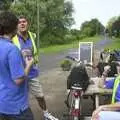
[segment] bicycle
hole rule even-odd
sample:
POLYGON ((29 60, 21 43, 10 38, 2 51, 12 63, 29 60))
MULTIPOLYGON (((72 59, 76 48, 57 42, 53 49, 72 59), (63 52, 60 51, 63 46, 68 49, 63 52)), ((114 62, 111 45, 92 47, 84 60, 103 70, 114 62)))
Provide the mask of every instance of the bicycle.
POLYGON ((71 94, 72 95, 71 98, 71 102, 69 112, 69 120, 79 120, 79 119, 81 116, 81 104, 82 100, 81 102, 82 98, 81 100, 82 95, 82 91, 83 92, 81 87, 78 86, 78 84, 74 85, 71 87, 70 95, 71 94))
MULTIPOLYGON (((72 73, 72 72, 73 71, 78 68, 78 70, 82 73, 80 74, 79 72, 79 74, 81 78, 81 80, 80 78, 81 82, 76 80, 77 79, 79 78, 75 77, 74 81, 70 81, 73 83, 69 83, 68 81, 69 86, 68 84, 69 87, 67 88, 70 88, 69 94, 68 94, 66 102, 65 102, 67 106, 69 109, 69 120, 81 120, 83 117, 81 113, 82 109, 81 111, 82 105, 82 96, 84 92, 87 88, 89 84, 89 78, 87 74, 87 72, 85 66, 92 66, 89 64, 83 64, 78 60, 72 57, 68 56, 66 56, 66 58, 71 59, 73 61, 77 62, 77 64, 73 66, 72 70, 71 71, 71 75, 72 73), (86 85, 84 81, 86 80, 86 85)), ((77 76, 76 74, 75 76, 77 76)), ((69 80, 69 77, 68 78, 69 80)))

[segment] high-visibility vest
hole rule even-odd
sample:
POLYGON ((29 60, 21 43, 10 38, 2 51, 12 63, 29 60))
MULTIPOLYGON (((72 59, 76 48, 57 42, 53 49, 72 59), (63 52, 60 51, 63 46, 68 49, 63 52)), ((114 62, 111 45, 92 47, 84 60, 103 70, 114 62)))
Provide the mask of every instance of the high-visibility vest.
POLYGON ((120 82, 120 74, 115 80, 113 89, 112 98, 112 104, 116 103, 115 102, 115 98, 118 86, 119 86, 120 82))
MULTIPOLYGON (((35 63, 38 62, 38 54, 36 44, 35 45, 36 34, 29 31, 28 32, 29 36, 32 42, 33 48, 33 55, 35 63)), ((21 51, 21 46, 19 40, 18 35, 15 35, 12 40, 12 41, 21 51)))

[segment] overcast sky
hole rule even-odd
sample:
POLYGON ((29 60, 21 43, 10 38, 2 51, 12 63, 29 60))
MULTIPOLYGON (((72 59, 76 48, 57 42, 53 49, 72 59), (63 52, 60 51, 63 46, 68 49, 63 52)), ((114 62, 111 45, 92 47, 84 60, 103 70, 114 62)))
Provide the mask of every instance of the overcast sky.
POLYGON ((73 16, 75 20, 76 24, 72 27, 75 28, 79 29, 81 24, 82 23, 87 20, 91 20, 93 18, 98 18, 100 22, 104 25, 106 25, 109 19, 114 16, 119 16, 120 14, 120 0, 71 0, 73 4, 74 10, 75 10, 73 14, 73 16))

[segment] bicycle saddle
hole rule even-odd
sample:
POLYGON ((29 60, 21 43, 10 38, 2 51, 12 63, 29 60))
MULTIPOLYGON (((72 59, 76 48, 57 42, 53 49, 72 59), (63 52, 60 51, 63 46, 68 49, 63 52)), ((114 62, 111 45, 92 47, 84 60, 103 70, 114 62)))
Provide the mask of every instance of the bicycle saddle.
POLYGON ((82 90, 81 85, 79 84, 73 84, 71 88, 77 90, 82 90))

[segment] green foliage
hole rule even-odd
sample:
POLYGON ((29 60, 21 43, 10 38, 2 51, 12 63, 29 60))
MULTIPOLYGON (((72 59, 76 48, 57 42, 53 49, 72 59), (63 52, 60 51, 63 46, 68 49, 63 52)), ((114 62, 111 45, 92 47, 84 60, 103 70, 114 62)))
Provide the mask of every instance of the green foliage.
POLYGON ((67 60, 63 60, 60 65, 63 71, 69 71, 71 69, 71 65, 72 65, 71 61, 67 60))
POLYGON ((50 1, 47 3, 45 17, 44 22, 45 20, 45 26, 46 26, 43 30, 40 35, 42 38, 41 40, 43 44, 51 45, 56 44, 62 44, 67 42, 66 38, 65 37, 66 33, 67 35, 67 28, 71 26, 72 24, 72 17, 71 12, 73 11, 72 9, 72 5, 68 3, 70 2, 65 3, 67 2, 64 3, 64 0, 51 0, 51 3, 50 1), (47 37, 48 35, 49 37, 49 38, 47 37))
POLYGON ((82 39, 80 32, 80 30, 72 29, 69 33, 71 36, 71 41, 78 41, 82 39))
MULTIPOLYGON (((54 45, 43 47, 45 48, 40 48, 39 51, 45 54, 50 54, 59 52, 63 52, 69 49, 73 48, 74 49, 75 48, 76 50, 79 46, 79 41, 73 41, 75 42, 71 42, 70 44, 56 45, 52 46, 54 45)), ((101 40, 102 38, 103 40, 103 36, 93 36, 95 37, 90 37, 84 38, 81 40, 80 41, 85 42, 91 42, 95 43, 101 40)))
POLYGON ((9 9, 11 4, 13 1, 14 0, 0 0, 0 10, 8 10, 9 9))
POLYGON ((96 19, 92 19, 89 21, 85 21, 81 26, 81 31, 80 31, 82 36, 86 36, 89 37, 93 36, 97 34, 99 35, 99 34, 103 33, 104 29, 104 26, 96 19))
MULTIPOLYGON (((4 9, 9 9, 13 11, 17 16, 22 15, 26 16, 30 22, 30 30, 33 32, 37 33, 38 28, 40 28, 39 30, 39 34, 40 38, 38 43, 40 43, 41 44, 37 46, 45 47, 45 46, 61 44, 60 45, 67 43, 71 43, 72 42, 81 40, 86 37, 93 36, 102 32, 103 32, 104 28, 102 24, 96 19, 92 19, 91 21, 87 21, 82 24, 81 29, 82 30, 72 30, 70 29, 72 24, 74 24, 74 20, 72 16, 73 11, 74 12, 72 4, 72 2, 64 0, 17 0, 11 6, 11 2, 10 2, 6 4, 8 6, 4 9), (38 20, 38 7, 39 9, 39 17, 40 19, 38 20), (39 25, 38 27, 38 22, 39 20, 39 25)), ((7 2, 10 0, 4 0, 7 2)))
POLYGON ((106 45, 106 49, 114 50, 115 49, 120 49, 120 38, 114 38, 112 42, 112 43, 107 46, 106 45))
POLYGON ((116 37, 120 37, 120 18, 119 16, 115 22, 113 22, 112 27, 112 35, 114 35, 116 37))
POLYGON ((115 17, 113 17, 108 21, 106 29, 106 33, 107 31, 111 37, 112 35, 112 26, 113 24, 117 19, 116 15, 115 17))
POLYGON ((116 16, 118 17, 112 17, 108 22, 107 29, 110 36, 120 37, 120 16, 116 16))
POLYGON ((40 43, 41 45, 45 45, 62 44, 68 42, 68 41, 65 36, 66 36, 67 32, 69 28, 74 22, 73 18, 72 17, 73 8, 71 2, 65 2, 65 0, 29 0, 20 0, 20 1, 15 4, 16 5, 11 6, 11 10, 15 12, 18 16, 22 14, 23 15, 27 16, 30 21, 31 25, 30 26, 30 30, 34 32, 37 32, 38 27, 37 21, 38 23, 37 15, 38 7, 39 9, 39 18, 40 16, 39 23, 40 23, 39 25, 40 31, 39 29, 40 43))
POLYGON ((36 2, 28 0, 21 0, 21 1, 13 5, 12 5, 10 9, 19 17, 21 15, 23 15, 27 17, 27 18, 30 22, 30 27, 31 31, 36 31, 37 29, 37 23, 36 25, 37 21, 37 9, 36 2))

